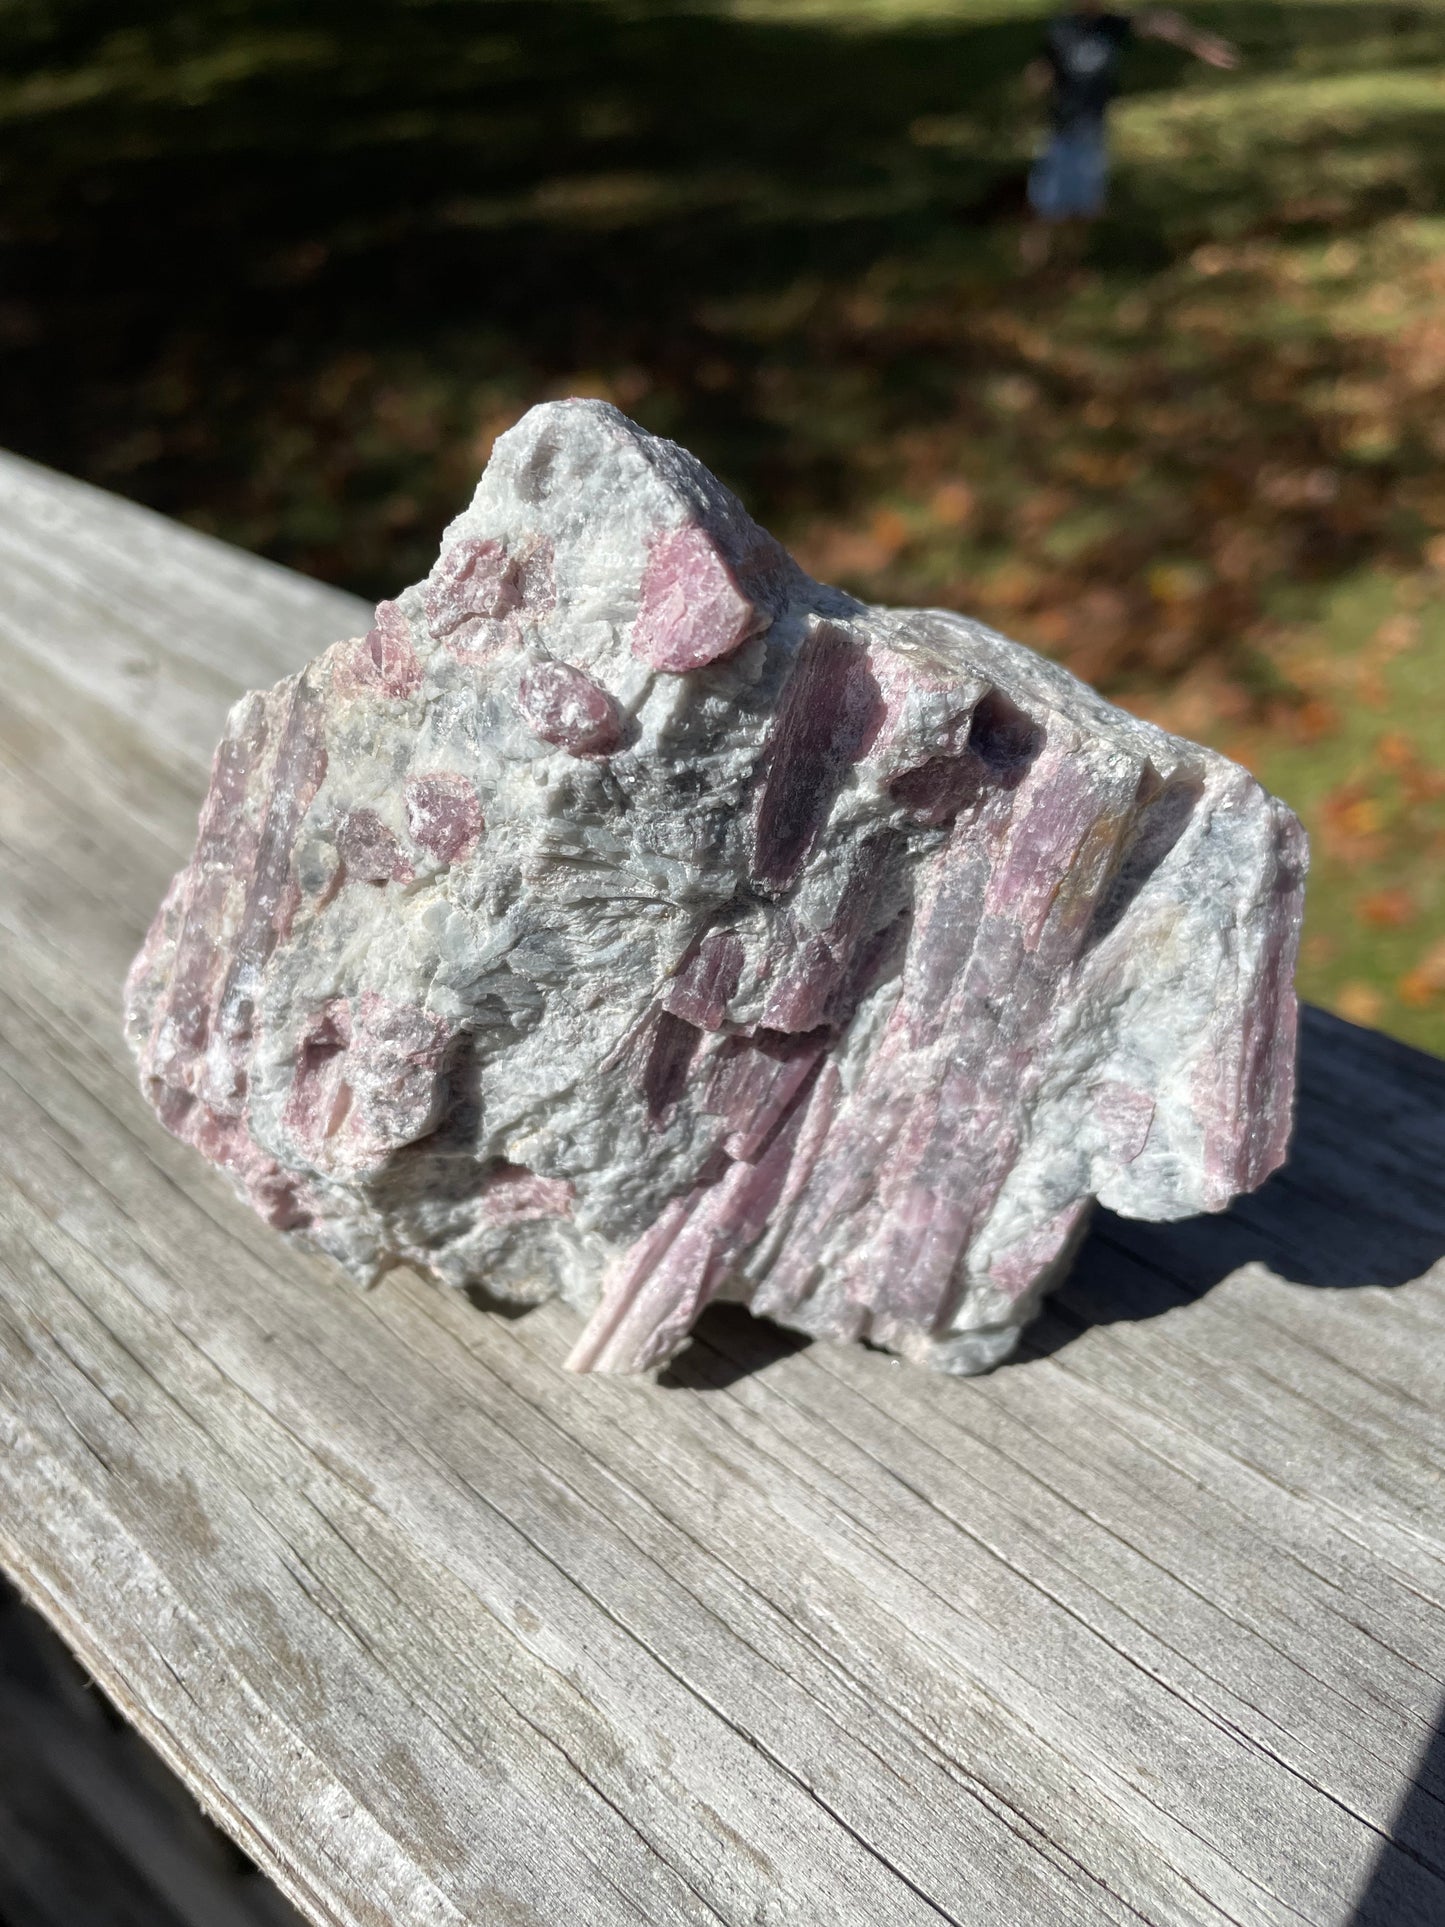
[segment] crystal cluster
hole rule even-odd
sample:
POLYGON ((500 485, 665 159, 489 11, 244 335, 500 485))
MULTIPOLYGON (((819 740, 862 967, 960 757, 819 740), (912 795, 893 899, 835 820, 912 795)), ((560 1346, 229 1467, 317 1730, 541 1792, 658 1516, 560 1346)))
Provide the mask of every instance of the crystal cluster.
POLYGON ((1296 819, 1238 766, 1116 710, 1059 667, 956 614, 871 608, 809 579, 697 461, 598 402, 539 406, 505 436, 427 580, 377 608, 374 628, 231 711, 189 865, 172 884, 127 982, 127 1023, 148 1097, 165 1125, 225 1170, 266 1220, 323 1248, 363 1280, 403 1260, 508 1303, 561 1294, 586 1317, 571 1364, 632 1373, 667 1360, 710 1299, 727 1298, 807 1334, 868 1340, 948 1371, 975 1372, 1001 1360, 1071 1252, 1094 1198, 1125 1215, 1164 1219, 1220 1208, 1280 1164, 1290 1127, 1295 1013, 1292 978, 1306 852, 1296 819))

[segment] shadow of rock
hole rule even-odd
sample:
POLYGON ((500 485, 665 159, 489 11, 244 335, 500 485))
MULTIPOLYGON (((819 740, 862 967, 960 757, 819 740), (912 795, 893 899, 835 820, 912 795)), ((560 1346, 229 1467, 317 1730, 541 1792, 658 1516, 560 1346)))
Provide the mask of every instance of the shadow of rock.
POLYGON ((721 1303, 709 1307, 700 1318, 685 1348, 658 1377, 662 1388, 713 1391, 723 1389, 807 1347, 809 1340, 753 1316, 741 1305, 721 1303))
POLYGON ((1258 1193, 1239 1199, 1224 1213, 1163 1225, 1131 1222, 1101 1211, 1072 1273, 1025 1341, 1026 1356, 1056 1351, 1091 1325, 1150 1318, 1198 1298, 1241 1266, 1257 1261, 1290 1282, 1329 1290, 1399 1286, 1424 1274, 1445 1251, 1445 1062, 1311 1008, 1302 1013, 1299 1102, 1295 1136, 1287 1164, 1258 1193))

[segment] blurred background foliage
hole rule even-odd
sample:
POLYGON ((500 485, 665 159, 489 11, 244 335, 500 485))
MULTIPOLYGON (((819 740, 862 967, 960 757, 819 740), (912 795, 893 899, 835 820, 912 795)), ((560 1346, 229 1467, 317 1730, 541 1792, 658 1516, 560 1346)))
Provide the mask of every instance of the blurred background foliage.
POLYGON ((1302 812, 1316 850, 1302 987, 1344 1014, 1445 1052, 1445 2, 1245 0, 1190 10, 1243 47, 1244 69, 1219 75, 1157 45, 1132 50, 1117 118, 1114 206, 1080 263, 1025 273, 1017 251, 1025 172, 1040 127, 1019 83, 1048 8, 1018 0, 306 0, 151 0, 144 22, 121 23, 113 0, 10 0, 0 10, 0 442, 318 575, 377 595, 421 574, 498 433, 540 397, 597 393, 695 448, 816 571, 871 598, 964 608, 1055 654, 1122 703, 1239 756, 1302 812))

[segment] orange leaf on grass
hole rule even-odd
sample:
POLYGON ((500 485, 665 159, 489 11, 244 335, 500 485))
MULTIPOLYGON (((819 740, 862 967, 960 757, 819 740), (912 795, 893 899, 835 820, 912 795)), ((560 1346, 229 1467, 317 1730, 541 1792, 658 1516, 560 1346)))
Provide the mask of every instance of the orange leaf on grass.
POLYGON ((1406 613, 1395 613, 1380 624, 1373 637, 1371 645, 1373 652, 1387 660, 1407 652, 1418 644, 1420 634, 1420 622, 1418 616, 1406 613))
POLYGON ((1376 752, 1381 762, 1385 767, 1398 772, 1409 768, 1419 760, 1419 750, 1413 738, 1403 731, 1393 730, 1382 735, 1377 741, 1376 752))
POLYGON ((1340 786, 1324 799, 1317 834, 1320 847, 1333 859, 1348 866, 1374 860, 1383 854, 1385 811, 1380 801, 1368 794, 1359 779, 1340 786))
POLYGON ((895 509, 882 507, 875 512, 871 520, 869 533, 877 550, 884 559, 884 566, 893 561, 910 540, 911 530, 905 518, 895 509))
POLYGON ((1377 1022, 1383 1009, 1384 1001, 1382 993, 1362 981, 1353 981, 1341 986, 1333 1001, 1337 1014, 1356 1024, 1370 1026, 1377 1022))
POLYGON ((1068 640, 1074 624, 1072 611, 1066 608, 1048 607, 1034 613, 1030 624, 1036 643, 1051 650, 1058 648, 1068 640))
POLYGON ((1384 812, 1381 803, 1373 797, 1361 797, 1333 807, 1327 803, 1326 810, 1327 819, 1349 837, 1364 837, 1376 835, 1384 826, 1384 812))
POLYGON ((1312 697, 1288 712, 1288 731, 1296 742, 1307 745, 1319 742, 1338 733, 1341 726, 1340 712, 1334 704, 1321 697, 1312 697))
POLYGON ((1430 949, 1418 965, 1399 979, 1397 992, 1402 1002, 1413 1007, 1421 1008, 1430 1005, 1445 995, 1445 942, 1439 942, 1430 949))
POLYGON ((943 527, 957 529, 966 527, 973 518, 977 504, 976 493, 965 482, 955 480, 942 484, 935 492, 929 504, 934 522, 943 527))
POLYGON ((1416 767, 1407 770, 1402 776, 1402 788, 1406 801, 1412 806, 1436 802, 1445 796, 1445 771, 1416 767))
POLYGON ((1362 707, 1378 711, 1386 709, 1390 703, 1390 691, 1377 666, 1362 662, 1357 671, 1355 691, 1356 698, 1362 707))
POLYGON ((1375 890, 1361 899, 1358 906, 1361 918, 1372 927, 1384 929, 1404 928, 1418 917, 1418 906, 1411 892, 1402 885, 1375 890))

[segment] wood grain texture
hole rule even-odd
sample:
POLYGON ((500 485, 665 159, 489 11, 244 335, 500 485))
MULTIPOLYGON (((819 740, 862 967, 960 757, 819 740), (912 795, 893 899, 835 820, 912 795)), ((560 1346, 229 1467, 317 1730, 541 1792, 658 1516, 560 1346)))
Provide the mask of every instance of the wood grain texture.
POLYGON ((1441 1704, 1445 1582, 1440 1371, 1445 1342, 1445 1065, 1316 1014, 1307 1023, 1300 1139, 1288 1171, 1223 1218, 1168 1228, 1103 1221, 1022 1361, 978 1382, 941 1381, 870 1351, 799 1345, 735 1312, 716 1312, 661 1386, 570 1378, 559 1369, 576 1321, 556 1306, 508 1322, 401 1271, 367 1295, 260 1226, 196 1157, 164 1136, 138 1096, 116 1018, 121 975, 189 837, 226 702, 365 624, 359 604, 10 459, 0 483, 0 1558, 141 1730, 310 1920, 354 1927, 545 1927, 719 1922, 738 1927, 1134 1922, 1426 1927, 1445 1918, 1441 1704))

